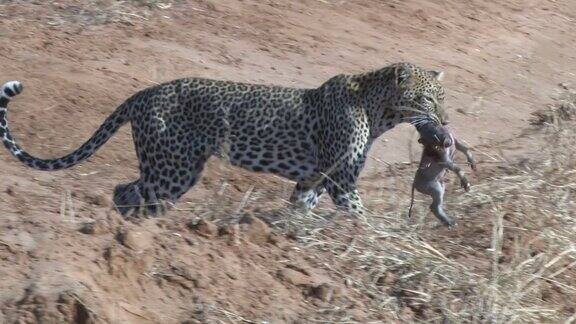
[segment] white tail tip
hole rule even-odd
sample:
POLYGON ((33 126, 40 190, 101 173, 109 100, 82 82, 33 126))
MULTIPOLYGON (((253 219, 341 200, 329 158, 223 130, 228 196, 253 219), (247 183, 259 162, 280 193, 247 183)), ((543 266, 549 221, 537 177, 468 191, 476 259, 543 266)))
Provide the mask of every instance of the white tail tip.
POLYGON ((0 96, 8 98, 10 98, 17 95, 21 93, 23 89, 22 83, 18 81, 10 81, 5 83, 2 87, 0 92, 0 96))

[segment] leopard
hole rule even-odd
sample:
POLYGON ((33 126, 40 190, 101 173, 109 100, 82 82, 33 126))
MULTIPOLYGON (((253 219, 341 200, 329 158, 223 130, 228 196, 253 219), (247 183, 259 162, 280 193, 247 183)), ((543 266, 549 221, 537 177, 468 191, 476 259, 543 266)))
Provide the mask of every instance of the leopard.
POLYGON ((125 124, 130 122, 133 141, 138 161, 139 178, 131 182, 119 184, 114 188, 113 201, 116 210, 122 215, 160 215, 166 210, 159 206, 173 205, 191 188, 197 184, 207 160, 213 156, 227 160, 231 165, 259 173, 269 173, 296 182, 289 200, 293 207, 308 212, 317 205, 322 194, 327 191, 336 208, 361 216, 365 211, 358 189, 358 179, 374 140, 400 123, 409 123, 417 127, 428 124, 440 125, 448 122, 444 104, 445 90, 441 83, 444 73, 407 62, 401 62, 354 74, 337 74, 316 87, 291 87, 193 77, 178 79, 147 87, 134 94, 118 106, 103 122, 90 138, 73 151, 58 158, 39 158, 28 153, 17 143, 8 126, 7 114, 9 101, 24 90, 21 81, 9 81, 0 88, 0 136, 6 149, 24 165, 40 171, 56 171, 72 167, 88 159, 125 124))

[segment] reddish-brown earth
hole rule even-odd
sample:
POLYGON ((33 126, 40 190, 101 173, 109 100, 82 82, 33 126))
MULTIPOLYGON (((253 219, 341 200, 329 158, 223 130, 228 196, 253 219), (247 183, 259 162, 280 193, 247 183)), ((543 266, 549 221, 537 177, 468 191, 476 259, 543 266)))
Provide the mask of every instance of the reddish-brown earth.
POLYGON ((165 217, 137 222, 124 221, 112 208, 110 197, 114 185, 137 178, 136 160, 128 126, 124 128, 89 161, 69 170, 51 173, 28 170, 2 149, 0 164, 0 322, 14 323, 215 323, 228 322, 269 323, 450 321, 455 322, 570 322, 576 319, 574 195, 572 152, 574 148, 569 126, 557 131, 533 130, 529 123, 532 112, 556 103, 576 84, 576 2, 569 0, 388 0, 302 0, 72 1, 0 0, 0 83, 14 79, 24 82, 25 92, 11 103, 9 120, 16 138, 30 153, 44 157, 59 156, 79 146, 115 107, 137 90, 169 79, 190 76, 313 88, 337 73, 356 73, 403 60, 446 72, 447 106, 455 132, 474 148, 481 172, 471 176, 474 191, 465 195, 451 182, 447 208, 459 218, 460 227, 452 231, 439 227, 418 195, 417 220, 405 221, 414 166, 405 164, 419 152, 412 127, 403 125, 385 134, 374 146, 360 184, 365 203, 372 211, 366 220, 352 221, 334 212, 328 197, 323 197, 317 216, 289 215, 285 201, 294 185, 279 178, 242 171, 212 159, 201 181, 165 217), (560 144, 564 151, 555 151, 549 144, 560 144))

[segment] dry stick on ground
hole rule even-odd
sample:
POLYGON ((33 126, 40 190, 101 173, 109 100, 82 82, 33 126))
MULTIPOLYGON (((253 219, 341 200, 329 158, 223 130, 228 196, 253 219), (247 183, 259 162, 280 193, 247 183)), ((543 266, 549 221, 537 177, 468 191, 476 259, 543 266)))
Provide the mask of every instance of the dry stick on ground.
POLYGON ((15 249, 12 246, 12 245, 4 241, 0 240, 0 245, 5 245, 8 250, 8 251, 12 253, 16 253, 15 249))
POLYGON ((222 314, 228 318, 230 320, 234 320, 232 321, 239 322, 253 324, 257 324, 258 322, 247 319, 238 314, 232 312, 220 307, 214 305, 210 305, 209 308, 213 309, 214 311, 222 314))

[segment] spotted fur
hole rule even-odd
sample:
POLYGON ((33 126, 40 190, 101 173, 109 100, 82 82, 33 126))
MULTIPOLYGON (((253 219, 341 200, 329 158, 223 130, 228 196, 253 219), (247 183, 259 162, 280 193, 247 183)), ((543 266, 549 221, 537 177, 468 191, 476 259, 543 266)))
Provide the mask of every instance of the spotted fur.
POLYGON ((10 133, 6 116, 8 100, 22 91, 21 83, 14 81, 4 84, 0 98, 0 135, 6 148, 25 165, 40 170, 59 170, 71 167, 87 159, 97 150, 126 122, 131 122, 133 138, 139 162, 140 178, 130 183, 118 185, 114 192, 114 201, 122 214, 139 210, 156 213, 160 201, 174 202, 197 182, 207 159, 213 155, 227 158, 232 164, 257 172, 272 173, 298 182, 290 200, 298 206, 309 210, 316 205, 321 194, 326 190, 336 205, 353 212, 362 213, 363 209, 356 184, 372 142, 383 133, 404 121, 419 125, 428 123, 441 124, 446 118, 442 106, 445 92, 440 84, 441 73, 426 70, 408 63, 397 63, 371 72, 355 75, 340 75, 333 77, 317 88, 306 89, 250 84, 198 78, 179 79, 142 90, 125 101, 109 116, 91 138, 76 150, 61 158, 41 159, 30 155, 16 143, 10 133))

